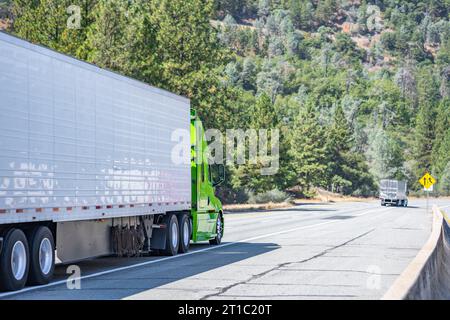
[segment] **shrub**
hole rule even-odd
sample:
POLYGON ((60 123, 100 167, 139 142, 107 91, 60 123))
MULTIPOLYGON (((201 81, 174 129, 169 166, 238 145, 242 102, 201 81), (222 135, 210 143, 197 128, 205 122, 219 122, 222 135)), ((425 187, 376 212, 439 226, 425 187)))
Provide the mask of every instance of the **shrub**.
POLYGON ((269 203, 269 202, 276 203, 280 203, 284 202, 289 201, 290 197, 289 196, 286 192, 281 191, 277 189, 274 189, 269 191, 261 193, 255 195, 253 192, 249 191, 248 194, 248 203, 254 204, 269 203))

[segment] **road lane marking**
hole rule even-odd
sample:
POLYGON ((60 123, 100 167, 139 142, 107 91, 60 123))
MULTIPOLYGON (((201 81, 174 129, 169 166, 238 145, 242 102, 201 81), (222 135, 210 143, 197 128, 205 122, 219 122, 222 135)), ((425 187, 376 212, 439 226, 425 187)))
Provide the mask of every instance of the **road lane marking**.
MULTIPOLYGON (((292 213, 292 209, 298 209, 299 212, 306 213, 313 213, 317 212, 322 214, 328 211, 313 210, 311 210, 316 208, 311 205, 294 205, 294 206, 282 209, 265 210, 264 212, 243 212, 225 213, 225 217, 230 221, 228 223, 234 222, 238 223, 241 220, 248 220, 252 218, 258 217, 262 217, 273 216, 271 217, 288 215, 292 213), (308 210, 301 210, 306 209, 308 210)), ((370 206, 362 206, 358 209, 354 209, 355 205, 343 205, 342 207, 336 206, 338 207, 333 206, 333 203, 325 203, 321 206, 331 207, 332 209, 334 208, 338 209, 334 212, 340 212, 342 211, 347 212, 348 209, 352 212, 367 210, 370 206)), ((327 212, 331 212, 334 210, 331 210, 327 212)), ((358 204, 357 202, 353 204, 358 204)))
POLYGON ((345 214, 368 210, 368 207, 349 210, 354 207, 338 207, 336 211, 329 210, 331 211, 309 210, 301 210, 305 208, 298 208, 298 216, 292 214, 292 212, 285 211, 279 212, 259 213, 259 215, 248 214, 242 213, 243 216, 237 217, 232 216, 227 214, 225 216, 227 225, 237 225, 241 226, 246 225, 252 225, 254 222, 253 218, 259 218, 258 223, 266 223, 275 219, 273 218, 280 218, 280 216, 286 216, 287 218, 296 220, 298 219, 302 219, 306 220, 311 217, 316 218, 320 218, 320 216, 341 214, 345 213, 345 214), (243 224, 241 223, 246 222, 243 224))
MULTIPOLYGON (((75 278, 71 278, 70 281, 79 281, 101 276, 117 272, 128 270, 175 259, 213 250, 244 243, 269 237, 289 233, 296 231, 317 227, 334 223, 345 222, 349 220, 333 220, 329 221, 305 226, 303 226, 271 233, 236 241, 230 242, 215 246, 211 246, 206 248, 188 252, 183 254, 163 258, 144 262, 122 267, 107 270, 75 278)), ((44 285, 25 288, 19 291, 1 293, 0 298, 2 298, 17 295, 36 290, 62 285, 67 283, 67 279, 57 281, 44 285)), ((357 215, 358 217, 377 211, 380 213, 393 209, 388 207, 388 209, 382 210, 376 209, 368 211, 366 213, 357 215)))

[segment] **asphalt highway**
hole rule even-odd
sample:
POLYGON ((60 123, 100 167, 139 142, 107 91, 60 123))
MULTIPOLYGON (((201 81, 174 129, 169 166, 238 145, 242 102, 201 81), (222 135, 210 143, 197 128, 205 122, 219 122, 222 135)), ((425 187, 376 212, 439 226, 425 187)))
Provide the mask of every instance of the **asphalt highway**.
MULTIPOLYGON (((74 266, 63 265, 57 266, 55 279, 49 285, 38 287, 28 287, 21 291, 13 293, 0 293, 0 299, 207 299, 380 299, 425 243, 431 232, 432 214, 425 210, 426 200, 411 200, 408 208, 382 207, 378 201, 322 204, 306 204, 287 209, 239 213, 228 213, 225 217, 225 236, 221 245, 198 244, 192 245, 190 253, 173 257, 154 256, 135 258, 99 258, 81 262, 74 266), (76 281, 71 274, 73 270, 80 270, 81 281, 76 281)), ((450 213, 450 200, 431 199, 429 204, 436 204, 450 213)))

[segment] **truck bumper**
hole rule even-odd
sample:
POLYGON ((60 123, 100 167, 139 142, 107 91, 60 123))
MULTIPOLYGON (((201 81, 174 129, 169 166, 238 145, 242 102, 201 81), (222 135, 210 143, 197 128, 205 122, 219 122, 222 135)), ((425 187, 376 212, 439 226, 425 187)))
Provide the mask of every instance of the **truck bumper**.
POLYGON ((408 204, 408 199, 385 199, 381 198, 381 204, 384 206, 388 205, 399 206, 407 206, 408 204))

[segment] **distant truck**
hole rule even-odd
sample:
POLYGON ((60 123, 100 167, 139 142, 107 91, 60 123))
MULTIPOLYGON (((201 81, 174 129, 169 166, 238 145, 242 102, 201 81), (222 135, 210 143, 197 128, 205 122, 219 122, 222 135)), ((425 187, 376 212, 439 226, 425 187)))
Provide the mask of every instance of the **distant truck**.
POLYGON ((382 206, 391 205, 407 207, 408 206, 407 189, 407 181, 402 181, 385 179, 380 181, 380 197, 382 206))
POLYGON ((107 255, 134 256, 154 251, 168 256, 187 252, 191 241, 208 241, 212 244, 220 244, 224 231, 222 204, 215 195, 215 187, 224 180, 224 166, 208 164, 208 148, 203 127, 195 112, 191 111, 188 99, 106 70, 0 32, 0 290, 7 291, 19 290, 27 284, 40 285, 48 283, 52 277, 56 262, 69 263, 83 259, 107 255), (173 136, 175 132, 185 131, 185 139, 173 136), (179 156, 178 161, 173 160, 174 154, 179 156))

